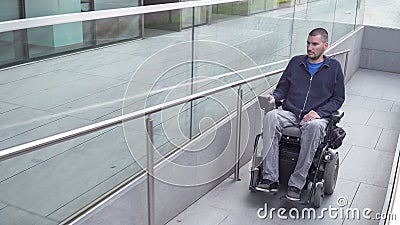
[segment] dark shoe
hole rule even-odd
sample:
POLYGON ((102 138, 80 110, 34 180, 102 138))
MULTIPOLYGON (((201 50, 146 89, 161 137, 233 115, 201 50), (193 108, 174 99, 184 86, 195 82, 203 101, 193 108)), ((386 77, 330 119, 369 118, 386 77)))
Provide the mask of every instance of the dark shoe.
POLYGON ((289 185, 288 190, 286 197, 290 200, 295 201, 300 201, 301 197, 301 190, 298 188, 291 186, 290 187, 289 185))
POLYGON ((267 191, 272 192, 276 192, 278 191, 279 183, 277 182, 272 181, 267 179, 263 179, 258 186, 258 187, 266 190, 267 191))

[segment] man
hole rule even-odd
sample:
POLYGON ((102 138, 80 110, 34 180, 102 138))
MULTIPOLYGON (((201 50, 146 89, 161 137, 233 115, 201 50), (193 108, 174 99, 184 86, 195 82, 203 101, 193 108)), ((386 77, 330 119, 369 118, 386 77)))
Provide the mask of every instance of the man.
POLYGON ((290 61, 278 83, 272 95, 267 96, 270 103, 283 100, 283 104, 282 109, 276 109, 271 111, 266 114, 263 121, 264 125, 263 135, 264 147, 263 152, 267 154, 264 163, 263 178, 258 187, 271 191, 278 191, 279 182, 279 147, 278 145, 282 130, 284 127, 296 125, 300 127, 301 133, 301 146, 297 164, 288 182, 288 187, 287 198, 296 201, 300 200, 301 190, 304 187, 309 169, 318 146, 323 139, 328 122, 326 118, 341 107, 345 99, 344 78, 340 63, 335 59, 324 56, 324 52, 328 49, 328 34, 326 30, 322 28, 316 28, 310 32, 307 41, 307 55, 294 56, 290 61))

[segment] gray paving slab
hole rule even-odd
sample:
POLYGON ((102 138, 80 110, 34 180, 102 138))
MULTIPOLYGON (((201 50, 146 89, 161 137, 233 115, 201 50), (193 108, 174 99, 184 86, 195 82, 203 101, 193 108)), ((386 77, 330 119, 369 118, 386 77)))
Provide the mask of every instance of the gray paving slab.
MULTIPOLYGON (((99 134, 90 134, 85 136, 74 139, 52 146, 45 148, 40 151, 37 151, 4 161, 0 162, 0 169, 2 172, 0 175, 0 182, 10 178, 39 164, 43 163, 48 160, 60 154, 89 140, 98 135, 99 134)), ((103 132, 105 132, 109 129, 107 129, 103 132)))
POLYGON ((388 100, 371 98, 367 98, 360 106, 363 108, 372 109, 377 111, 381 111, 388 112, 392 107, 394 103, 393 101, 388 100))
POLYGON ((345 225, 356 224, 360 224, 372 225, 379 224, 379 220, 375 220, 376 216, 376 213, 381 213, 385 198, 386 194, 386 188, 376 186, 363 183, 361 183, 356 195, 351 204, 351 208, 359 210, 360 214, 360 219, 355 218, 351 215, 349 215, 349 219, 346 219, 343 224, 345 225), (365 209, 369 209, 372 211, 367 215, 363 216, 361 212, 365 209))
POLYGON ((400 120, 398 119, 400 115, 400 112, 386 112, 374 111, 374 112, 368 122, 367 125, 372 126, 390 129, 400 130, 400 120))
POLYGON ((120 77, 125 74, 129 73, 132 75, 135 71, 147 58, 140 56, 129 56, 131 55, 127 56, 122 60, 121 60, 114 62, 92 69, 85 70, 81 70, 80 73, 88 74, 92 75, 101 76, 112 78, 121 79, 120 77))
POLYGON ((356 124, 366 125, 368 121, 372 114, 373 114, 374 110, 365 108, 361 108, 360 106, 345 105, 339 110, 342 110, 345 114, 341 122, 350 122, 356 124))
POLYGON ((365 147, 374 149, 376 145, 380 135, 382 131, 382 128, 363 125, 347 122, 345 126, 344 126, 346 131, 349 135, 346 136, 343 143, 352 145, 365 147))
POLYGON ((9 225, 7 224, 20 225, 35 224, 46 225, 54 225, 59 224, 60 221, 58 221, 52 220, 24 210, 11 206, 7 206, 7 207, 0 210, 0 224, 9 225))
POLYGON ((390 111, 393 112, 400 112, 400 102, 396 101, 395 101, 390 111))
POLYGON ((387 151, 393 153, 395 152, 398 141, 399 135, 400 132, 397 130, 383 129, 377 144, 375 148, 377 150, 387 151))
POLYGON ((126 58, 126 55, 103 51, 100 48, 99 50, 86 52, 84 55, 80 56, 81 58, 76 59, 68 61, 67 63, 60 63, 53 66, 57 68, 63 70, 77 72, 98 68, 98 67, 123 60, 127 59, 126 58))
POLYGON ((279 221, 281 223, 278 223, 278 221, 271 221, 266 219, 255 218, 244 213, 237 213, 235 214, 229 214, 226 218, 225 216, 224 220, 217 224, 220 225, 249 225, 247 224, 257 225, 284 224, 284 222, 283 221, 279 221))
POLYGON ((38 92, 44 90, 54 88, 60 88, 66 84, 72 82, 81 80, 88 77, 88 75, 73 72, 58 70, 54 71, 31 77, 25 79, 2 85, 0 92, 1 100, 6 101, 19 97, 24 96, 38 92), (16 87, 19 89, 16 92, 16 87))
POLYGON ((18 105, 8 103, 6 102, 0 102, 0 114, 1 114, 17 109, 21 107, 23 107, 18 105))
POLYGON ((8 205, 2 202, 0 202, 0 210, 6 207, 8 205))
POLYGON ((179 224, 191 224, 195 225, 210 224, 219 224, 225 220, 228 216, 229 212, 223 209, 208 205, 204 205, 204 206, 198 208, 194 208, 190 207, 181 214, 168 223, 168 225, 179 224))
POLYGON ((348 179, 354 181, 359 181, 364 183, 381 187, 386 188, 388 184, 390 173, 387 172, 391 170, 394 154, 389 152, 379 151, 373 149, 355 146, 353 146, 344 161, 341 165, 339 176, 341 178, 348 179))
POLYGON ((173 33, 173 35, 168 35, 155 37, 151 37, 122 44, 104 48, 101 50, 107 52, 124 54, 144 57, 148 57, 152 55, 169 46, 179 43, 184 42, 191 41, 191 36, 187 34, 190 31, 184 31, 177 33, 173 33))
POLYGON ((55 107, 85 96, 92 94, 111 87, 117 85, 119 85, 125 81, 123 81, 107 78, 90 76, 86 78, 65 84, 62 89, 58 87, 55 87, 38 92, 33 95, 31 95, 15 98, 9 102, 13 103, 18 104, 26 106, 33 108, 42 109, 47 109, 55 107))
POLYGON ((398 85, 400 85, 400 78, 397 74, 372 70, 359 69, 348 83, 346 87, 346 90, 348 94, 358 95, 368 97, 389 100, 398 101, 398 85))
POLYGON ((345 100, 343 106, 361 106, 367 98, 368 97, 357 95, 346 93, 345 100))
POLYGON ((25 132, 42 126, 49 123, 53 122, 62 118, 62 116, 56 116, 42 110, 38 110, 26 107, 20 107, 20 108, 0 114, 0 116, 2 123, 0 127, 4 132, 1 132, 0 138, 1 142, 17 135, 25 132))
POLYGON ((346 144, 342 144, 342 146, 340 146, 337 150, 339 154, 339 161, 340 165, 343 164, 343 163, 347 156, 352 146, 353 145, 346 144))
POLYGON ((96 199, 100 194, 105 193, 110 190, 110 187, 112 187, 131 176, 141 169, 140 165, 134 163, 118 171, 113 175, 109 177, 102 182, 85 192, 80 195, 76 198, 71 201, 66 203, 66 204, 52 212, 48 217, 58 221, 62 221, 64 220, 74 213, 79 209, 84 208, 89 203, 96 199))
POLYGON ((50 121, 46 120, 46 122, 40 126, 36 127, 26 130, 26 126, 25 124, 21 126, 17 127, 13 129, 6 129, 14 132, 13 136, 10 136, 0 142, 0 149, 3 149, 14 146, 18 144, 24 143, 47 137, 56 134, 68 131, 82 126, 89 125, 90 123, 89 121, 69 116, 59 116, 50 119, 50 121))
POLYGON ((390 87, 389 90, 384 92, 383 97, 385 99, 386 99, 398 102, 400 101, 400 90, 397 88, 395 88, 399 86, 392 86, 394 87, 390 87))
MULTIPOLYGON (((117 110, 120 115, 122 115, 121 109, 124 103, 125 97, 125 92, 127 88, 127 83, 123 83, 107 89, 84 97, 76 99, 48 110, 56 114, 64 114, 93 121, 101 117, 104 119, 104 115, 107 115, 117 110)), ((136 83, 134 89, 138 93, 133 93, 126 98, 129 98, 128 102, 138 101, 146 96, 140 95, 147 85, 136 83)))
POLYGON ((46 63, 35 63, 27 65, 24 65, 9 69, 1 70, 0 71, 0 84, 5 84, 32 77, 49 72, 57 70, 57 68, 50 66, 46 63))

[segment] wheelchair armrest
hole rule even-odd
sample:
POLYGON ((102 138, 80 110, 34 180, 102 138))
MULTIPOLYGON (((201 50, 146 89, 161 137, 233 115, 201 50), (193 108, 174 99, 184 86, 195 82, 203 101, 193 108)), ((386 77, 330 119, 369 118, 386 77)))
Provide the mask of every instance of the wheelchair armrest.
POLYGON ((333 112, 330 116, 329 118, 335 123, 338 123, 344 115, 344 112, 340 110, 333 112))

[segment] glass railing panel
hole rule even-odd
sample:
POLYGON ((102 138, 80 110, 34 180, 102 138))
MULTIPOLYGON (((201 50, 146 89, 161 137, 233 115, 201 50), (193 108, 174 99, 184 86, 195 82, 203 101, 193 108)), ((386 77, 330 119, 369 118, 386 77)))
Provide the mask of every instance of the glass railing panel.
MULTIPOLYGON (((182 30, 178 32, 162 34, 161 30, 157 36, 149 38, 147 34, 150 30, 146 27, 145 32, 146 38, 137 42, 132 42, 144 47, 141 51, 136 52, 145 58, 132 75, 124 97, 123 115, 184 97, 191 95, 192 63, 192 32, 191 28, 182 30), (148 49, 153 51, 144 51, 148 49)), ((191 116, 190 103, 163 110, 150 116, 153 121, 155 138, 154 136, 155 149, 154 160, 157 161, 169 154, 183 144, 190 140, 190 124, 191 116)), ((123 125, 133 130, 144 131, 144 127, 129 122, 123 125)), ((128 145, 134 145, 137 140, 131 142, 127 139, 128 145)), ((151 31, 157 30, 159 28, 153 27, 151 31)), ((141 149, 142 153, 147 149, 141 149)), ((131 54, 135 54, 135 49, 131 54)), ((147 141, 143 138, 142 142, 147 141)), ((133 152, 133 154, 142 154, 133 152)))
MULTIPOLYGON (((173 66, 191 59, 191 48, 186 46, 175 46, 180 43, 187 43, 191 38, 191 30, 176 33, 172 38, 168 35, 149 38, 139 41, 126 42, 117 45, 100 48, 26 65, 0 71, 0 81, 2 85, 0 97, 1 104, 13 109, 0 114, 2 121, 0 128, 0 149, 3 149, 37 139, 122 115, 122 107, 126 90, 129 84, 134 87, 127 97, 133 102, 143 103, 150 91, 176 85, 182 81, 182 77, 173 76, 183 72, 182 76, 189 77, 187 65, 174 69, 173 66), (145 61, 148 68, 139 69, 145 61), (161 50, 166 48, 163 52, 156 54, 161 50), (167 46, 172 46, 169 52, 167 46), (173 71, 168 72, 172 67, 173 71)), ((97 42, 104 41, 104 39, 93 39, 97 42)), ((158 101, 151 104, 158 104, 158 101)), ((136 23, 134 19, 131 23, 136 23)))
MULTIPOLYGON (((61 24, 5 33, 0 35, 0 68, 18 63, 35 60, 46 57, 87 48, 91 48, 106 44, 129 40, 136 39, 142 36, 140 27, 140 16, 126 16, 122 17, 111 18, 94 21, 78 22, 66 24, 61 24)), ((0 3, 0 21, 5 21, 23 18, 31 18, 45 16, 103 10, 139 6, 139 1, 124 0, 120 1, 110 0, 104 0, 96 1, 92 0, 82 1, 65 1, 61 3, 27 0, 23 4, 15 0, 10 1, 4 1, 0 3)))
POLYGON ((165 11, 145 14, 144 17, 144 36, 147 37, 151 37, 166 34, 173 32, 180 31, 181 29, 181 10, 174 10, 170 11, 165 11))
POLYGON ((0 33, 0 67, 4 64, 11 64, 18 61, 23 61, 26 57, 26 51, 27 51, 26 47, 24 43, 24 38, 26 35, 25 31, 11 31, 13 32, 8 32, 0 33))
MULTIPOLYGON (((120 126, 116 126, 46 148, 15 158, 0 162, 1 173, 0 178, 1 202, 5 205, 1 212, 7 212, 5 216, 0 217, 1 224, 27 224, 57 224, 81 209, 131 176, 141 171, 145 156, 143 150, 146 146, 142 140, 146 138, 146 132, 124 129, 120 126), (125 137, 129 138, 135 145, 126 146, 125 137), (135 151, 135 155, 130 154, 135 151)), ((143 120, 135 122, 138 124, 143 124, 143 120)))
POLYGON ((0 4, 0 21, 4 21, 13 20, 21 18, 21 10, 22 8, 20 4, 19 5, 19 0, 9 0, 5 1, 1 1, 0 4))
POLYGON ((132 7, 139 6, 140 4, 140 0, 85 0, 88 2, 93 1, 94 9, 94 10, 98 11, 96 10, 116 9, 119 8, 132 7))
POLYGON ((249 1, 250 7, 250 14, 261 12, 265 11, 266 9, 266 0, 251 0, 249 1))
MULTIPOLYGON (((198 92, 222 85, 254 76, 278 68, 272 65, 268 66, 262 66, 262 65, 288 58, 289 54, 291 24, 285 19, 275 18, 275 14, 271 12, 264 12, 249 16, 243 15, 243 5, 237 4, 223 4, 213 6, 213 15, 212 26, 208 27, 195 27, 195 34, 194 53, 195 61, 193 71, 193 75, 195 82, 193 88, 194 92, 198 92)), ((237 98, 237 88, 232 88, 234 89, 213 95, 212 97, 195 101, 193 109, 193 134, 197 134, 201 132, 202 127, 210 125, 227 115, 228 113, 236 110, 237 98)), ((254 83, 243 85, 243 100, 246 102, 271 86, 273 82, 268 82, 277 79, 276 78, 268 78, 254 83)))
POLYGON ((295 25, 294 23, 293 30, 292 46, 291 55, 306 54, 306 42, 308 34, 312 29, 319 27, 323 27, 328 31, 329 35, 330 42, 331 44, 333 24, 335 14, 336 0, 328 0, 324 1, 318 0, 308 0, 305 9, 301 8, 301 10, 305 10, 305 15, 304 19, 295 20, 295 25))
MULTIPOLYGON (((96 21, 95 25, 91 24, 90 27, 88 24, 86 29, 91 29, 91 26, 95 26, 96 44, 99 45, 135 39, 139 38, 141 36, 140 23, 140 16, 134 15, 136 16, 129 16, 113 18, 104 19, 96 21)), ((91 32, 89 30, 87 33, 91 32)))
MULTIPOLYGON (((358 0, 357 3, 358 3, 356 7, 356 24, 355 22, 356 27, 358 27, 364 25, 364 21, 365 9, 366 0, 358 0)), ((400 26, 399 27, 400 29, 400 26)))
POLYGON ((336 8, 335 13, 335 17, 333 29, 332 34, 332 38, 331 43, 335 42, 353 30, 354 30, 357 10, 357 0, 350 0, 346 1, 342 0, 337 0, 336 8))
MULTIPOLYGON (((9 32, 0 33, 0 68, 2 64, 8 64, 12 63, 16 61, 20 61, 25 59, 26 55, 25 51, 26 51, 23 37, 26 35, 24 31, 11 31, 9 32)), ((12 0, 8 1, 0 1, 0 22, 3 21, 15 20, 22 17, 22 13, 20 5, 18 0, 12 0)))
MULTIPOLYGON (((391 28, 400 29, 400 22, 398 18, 399 14, 400 1, 396 0, 379 1, 369 0, 364 0, 360 2, 365 4, 364 25, 383 27, 387 27, 391 28)), ((361 12, 364 4, 361 4, 361 12)))
POLYGON ((242 2, 229 3, 213 5, 212 8, 212 16, 211 16, 213 23, 218 21, 220 20, 229 19, 233 17, 243 15, 247 15, 249 10, 249 5, 248 1, 240 1, 242 2))
MULTIPOLYGON (((195 15, 193 18, 193 8, 186 8, 181 10, 181 19, 182 29, 190 28, 194 25, 196 26, 200 25, 204 25, 208 23, 209 21, 209 16, 211 12, 212 7, 210 6, 206 6, 202 7, 197 7, 195 11, 194 10, 195 15), (192 21, 194 17, 195 21, 192 21)), ((181 0, 181 2, 194 1, 192 0, 181 0)))

